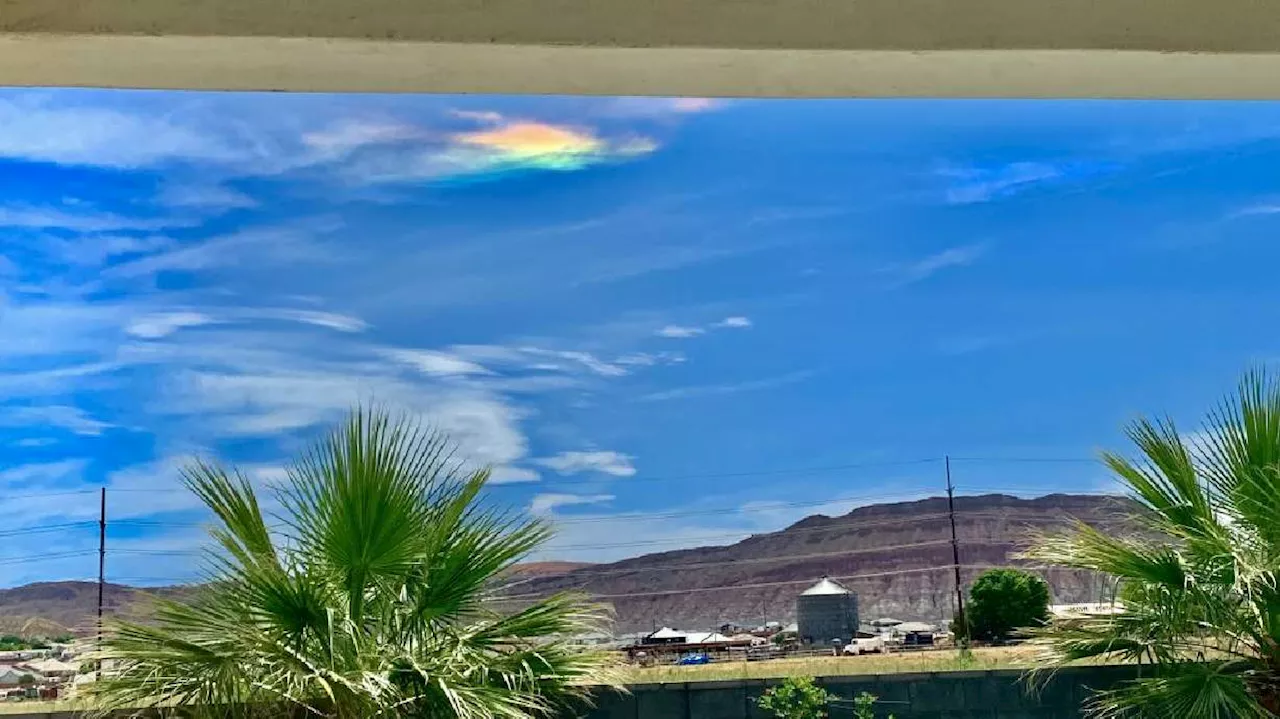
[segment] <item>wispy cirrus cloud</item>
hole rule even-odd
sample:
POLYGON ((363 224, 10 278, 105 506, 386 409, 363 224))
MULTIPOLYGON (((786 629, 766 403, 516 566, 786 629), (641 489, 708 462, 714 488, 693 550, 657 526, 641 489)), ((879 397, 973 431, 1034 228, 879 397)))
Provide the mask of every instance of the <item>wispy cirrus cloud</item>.
POLYGON ((574 506, 600 504, 611 502, 615 499, 615 495, 605 494, 579 495, 564 493, 543 493, 535 496, 529 504, 529 512, 536 515, 551 515, 555 510, 563 507, 574 506))
MULTIPOLYGON (((347 183, 370 184, 441 182, 494 178, 518 172, 567 172, 644 157, 658 150, 661 141, 638 127, 624 125, 628 117, 601 112, 582 112, 575 121, 481 110, 426 113, 399 108, 392 102, 349 106, 340 99, 326 99, 328 113, 261 115, 234 101, 206 98, 188 103, 179 96, 164 98, 164 113, 152 108, 65 101, 69 93, 8 92, 0 95, 0 125, 7 129, 0 141, 0 158, 116 170, 199 167, 202 172, 173 179, 160 188, 153 199, 156 205, 205 212, 252 208, 258 200, 226 183, 228 179, 303 174, 313 179, 338 178, 347 183)), ((713 103, 695 99, 659 100, 668 116, 707 111, 713 103)), ((653 115, 630 115, 631 125, 652 119, 653 115)), ((38 221, 30 216, 13 220, 38 221)))
POLYGON ((654 332, 657 336, 674 339, 682 339, 696 337, 705 333, 705 329, 700 327, 676 325, 667 325, 654 332))
POLYGON ((910 262, 889 266, 881 271, 893 277, 894 286, 911 284, 925 280, 945 270, 972 265, 988 252, 990 246, 985 243, 976 243, 946 249, 910 262))
POLYGON ((554 456, 534 460, 536 464, 549 468, 563 475, 569 475, 583 473, 597 473, 620 477, 628 477, 637 474, 633 457, 615 451, 599 450, 588 451, 566 451, 554 456))
POLYGON ((194 218, 176 217, 132 217, 92 210, 59 208, 24 205, 0 206, 0 227, 35 229, 57 229, 83 233, 104 233, 125 230, 157 230, 195 226, 200 222, 194 218))
POLYGON ((219 133, 202 130, 191 117, 185 122, 174 115, 137 112, 122 108, 61 102, 57 94, 12 92, 0 96, 0 126, 6 129, 0 136, 0 157, 15 158, 35 162, 119 169, 148 168, 175 161, 221 163, 245 159, 245 151, 234 147, 219 133))
POLYGON ((89 436, 98 436, 115 425, 95 418, 79 407, 63 405, 25 405, 0 407, 0 426, 9 427, 37 427, 44 429, 52 427, 64 429, 76 435, 89 436))
POLYGON ((1280 199, 1272 198, 1241 207, 1228 213, 1226 219, 1236 219, 1248 217, 1254 217, 1280 214, 1280 199))
POLYGON ((984 203, 1012 197, 1037 188, 1084 180, 1108 174, 1117 170, 1118 166, 1112 163, 1071 161, 1062 162, 1019 161, 989 167, 973 166, 947 167, 938 171, 937 176, 946 182, 942 195, 946 203, 960 205, 984 203))
POLYGON ((700 397, 730 395, 746 392, 769 390, 805 381, 817 374, 811 370, 804 370, 766 378, 730 383, 682 387, 645 394, 637 398, 639 401, 650 402, 681 400, 700 397))
POLYGON ((671 339, 685 339, 697 337, 706 334, 709 330, 724 329, 743 329, 753 327, 753 322, 746 316, 731 316, 707 325, 688 325, 668 324, 656 330, 654 334, 660 337, 671 339))

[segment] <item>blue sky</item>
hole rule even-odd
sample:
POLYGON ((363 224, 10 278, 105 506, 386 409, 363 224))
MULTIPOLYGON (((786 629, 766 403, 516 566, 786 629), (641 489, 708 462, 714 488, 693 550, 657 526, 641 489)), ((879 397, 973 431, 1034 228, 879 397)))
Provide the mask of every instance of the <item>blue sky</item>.
POLYGON ((597 561, 776 529, 812 512, 841 513, 860 503, 932 495, 944 486, 940 457, 950 453, 961 491, 1104 491, 1109 481, 1088 459, 1101 447, 1122 447, 1121 425, 1140 413, 1167 413, 1190 427, 1244 370, 1276 356, 1280 295, 1273 269, 1280 256, 1280 105, 1249 103, 802 101, 260 95, 49 90, 0 92, 0 384, 0 492, 5 493, 0 583, 94 576, 98 486, 110 487, 110 578, 157 583, 193 576, 203 514, 178 486, 177 469, 195 455, 221 458, 264 484, 280 479, 286 459, 356 402, 377 402, 420 415, 451 434, 474 462, 495 467, 493 498, 561 519, 563 532, 544 556, 597 561), (44 551, 68 555, 39 562, 16 561, 44 551))

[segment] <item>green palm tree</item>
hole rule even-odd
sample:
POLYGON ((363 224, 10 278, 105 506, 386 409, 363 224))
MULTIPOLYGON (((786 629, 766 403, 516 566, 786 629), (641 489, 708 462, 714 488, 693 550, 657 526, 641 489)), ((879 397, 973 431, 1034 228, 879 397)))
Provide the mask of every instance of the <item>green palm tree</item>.
POLYGON ((1101 612, 1054 622, 1040 633, 1049 668, 1092 658, 1145 664, 1137 679, 1095 696, 1089 709, 1098 717, 1151 717, 1187 719, 1263 718, 1280 714, 1280 468, 1280 388, 1259 371, 1245 376, 1237 392, 1209 414, 1203 432, 1181 436, 1170 421, 1137 421, 1127 431, 1142 456, 1134 461, 1110 452, 1102 457, 1139 505, 1134 536, 1115 536, 1078 523, 1067 532, 1041 538, 1027 556, 1056 565, 1104 573, 1116 579, 1118 601, 1114 613, 1101 612))
POLYGON ((208 581, 190 601, 160 601, 150 622, 109 622, 100 653, 102 679, 88 686, 87 699, 99 712, 144 706, 179 707, 183 716, 409 717, 475 719, 518 719, 551 714, 570 702, 587 699, 590 684, 616 684, 609 655, 572 645, 569 635, 606 629, 608 612, 579 595, 563 594, 503 613, 486 597, 505 572, 549 537, 550 528, 541 521, 491 507, 479 497, 489 472, 463 472, 444 437, 379 413, 361 411, 290 467, 289 481, 277 491, 280 524, 269 524, 253 488, 242 476, 202 462, 186 470, 185 482, 216 515, 208 581))

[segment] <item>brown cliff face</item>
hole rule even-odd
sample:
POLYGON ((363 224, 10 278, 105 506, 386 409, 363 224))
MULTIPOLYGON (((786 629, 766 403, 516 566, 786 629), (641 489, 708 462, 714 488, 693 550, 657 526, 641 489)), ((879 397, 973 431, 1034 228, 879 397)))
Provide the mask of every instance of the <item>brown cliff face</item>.
MULTIPOLYGON (((619 632, 640 631, 663 625, 705 630, 725 623, 760 624, 766 620, 794 622, 795 595, 825 574, 858 593, 862 618, 892 617, 902 620, 943 621, 954 613, 955 584, 946 497, 918 501, 862 507, 842 517, 812 516, 778 532, 753 536, 735 544, 659 553, 527 580, 508 592, 529 595, 576 587, 600 596, 615 607, 619 632)), ((1073 518, 1114 531, 1130 531, 1134 505, 1119 498, 1081 495, 1051 495, 1030 500, 1001 495, 956 497, 956 524, 963 581, 967 584, 988 567, 1023 564, 1012 556, 1026 546, 1031 532, 1063 526, 1073 518)), ((1101 600, 1109 590, 1107 581, 1088 573, 1064 570, 1038 570, 1050 583, 1056 604, 1101 600)))
MULTIPOLYGON (((729 546, 705 547, 646 555, 608 564, 545 562, 515 567, 506 580, 520 583, 510 594, 535 595, 576 587, 602 596, 616 608, 618 632, 642 631, 663 624, 688 629, 707 629, 727 623, 759 624, 767 620, 794 622, 795 596, 822 575, 835 577, 858 594, 863 619, 889 616, 902 620, 940 621, 952 617, 955 596, 949 521, 946 498, 862 507, 842 517, 811 516, 779 532, 757 535, 729 546)), ((963 581, 969 583, 987 567, 1020 564, 1010 556, 1026 545, 1029 530, 1061 527, 1072 517, 1117 531, 1131 530, 1134 505, 1113 497, 1054 495, 1027 500, 1001 494, 956 498, 956 521, 963 581)), ((0 626, 4 633, 43 635, 90 629, 96 612, 96 584, 89 582, 50 582, 0 590, 0 626)), ((1083 572, 1043 570, 1058 603, 1096 601, 1107 595, 1108 582, 1083 572)), ((104 599, 108 614, 145 609, 147 596, 181 594, 190 588, 154 588, 146 591, 109 583, 104 599)))

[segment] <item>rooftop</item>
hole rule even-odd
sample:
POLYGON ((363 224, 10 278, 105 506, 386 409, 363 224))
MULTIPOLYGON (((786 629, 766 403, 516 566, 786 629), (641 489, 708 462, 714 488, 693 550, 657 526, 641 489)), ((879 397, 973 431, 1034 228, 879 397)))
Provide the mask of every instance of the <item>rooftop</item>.
POLYGON ((802 596, 828 595, 847 595, 853 593, 843 586, 827 577, 823 577, 821 580, 808 589, 802 592, 802 596))

